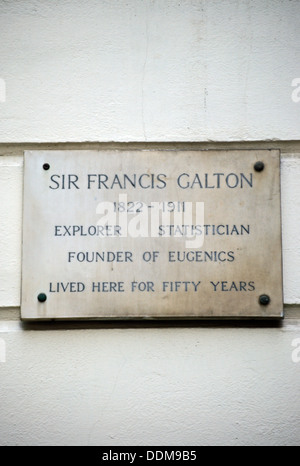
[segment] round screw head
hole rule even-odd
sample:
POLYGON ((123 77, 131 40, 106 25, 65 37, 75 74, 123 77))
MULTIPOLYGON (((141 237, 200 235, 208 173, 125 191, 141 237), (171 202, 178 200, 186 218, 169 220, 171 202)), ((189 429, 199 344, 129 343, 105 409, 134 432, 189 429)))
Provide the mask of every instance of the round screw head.
POLYGON ((261 295, 259 299, 260 304, 264 306, 266 306, 270 304, 271 300, 271 298, 267 295, 261 295))
POLYGON ((254 168, 256 172, 262 172, 264 170, 265 166, 264 162, 260 161, 259 161, 255 163, 254 168))
POLYGON ((40 293, 38 296, 38 301, 41 303, 43 303, 47 301, 47 295, 44 293, 40 293))
POLYGON ((43 166, 43 168, 46 172, 47 171, 50 169, 50 165, 47 163, 46 162, 43 166))

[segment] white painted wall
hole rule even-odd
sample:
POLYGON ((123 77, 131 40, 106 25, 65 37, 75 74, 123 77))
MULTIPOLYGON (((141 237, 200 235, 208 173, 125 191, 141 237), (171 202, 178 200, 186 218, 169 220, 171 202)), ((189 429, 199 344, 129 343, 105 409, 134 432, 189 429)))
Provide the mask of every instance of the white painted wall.
POLYGON ((300 101, 297 87, 292 101, 292 80, 299 78, 300 4, 299 0, 127 0, 61 0, 56 2, 44 0, 0 0, 0 361, 0 445, 98 444, 103 445, 155 444, 164 445, 253 445, 298 445, 300 440, 300 353, 291 343, 300 336, 300 101), (137 325, 57 325, 30 327, 21 325, 19 319, 21 249, 23 151, 28 148, 39 149, 38 143, 78 141, 58 148, 88 148, 84 141, 179 142, 178 147, 188 147, 184 142, 228 141, 214 147, 249 148, 251 140, 276 142, 256 142, 255 147, 282 149, 282 199, 285 305, 292 305, 283 324, 273 325, 216 324, 195 326, 151 324, 137 325))
POLYGON ((1 445, 29 444, 40 445, 182 445, 277 445, 299 444, 299 382, 300 366, 291 361, 291 341, 299 335, 298 327, 294 330, 230 328, 132 329, 64 331, 33 331, 0 333, 7 342, 7 363, 0 366, 1 376, 1 445))
POLYGON ((291 154, 290 156, 283 159, 282 164, 281 176, 282 184, 282 206, 283 240, 284 258, 283 256, 284 272, 284 282, 285 304, 300 304, 300 237, 299 233, 300 223, 300 154, 291 154))
POLYGON ((7 307, 20 306, 21 274, 21 261, 22 213, 23 169, 23 156, 0 157, 0 222, 0 262, 1 266, 0 271, 0 306, 7 307))
POLYGON ((299 137, 300 111, 291 99, 293 79, 299 78, 300 9, 299 0, 86 0, 18 0, 0 1, 0 56, 1 60, 0 77, 7 82, 7 101, 0 111, 0 142, 115 141, 174 141, 293 140, 299 137))

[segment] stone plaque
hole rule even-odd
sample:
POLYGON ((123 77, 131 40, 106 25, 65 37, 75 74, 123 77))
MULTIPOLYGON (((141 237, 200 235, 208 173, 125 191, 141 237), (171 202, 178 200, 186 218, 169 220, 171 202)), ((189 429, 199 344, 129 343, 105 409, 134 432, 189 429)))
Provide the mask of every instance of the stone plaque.
POLYGON ((184 319, 207 318, 279 318, 283 316, 280 186, 280 153, 275 151, 31 151, 25 153, 22 290, 22 319, 184 319))

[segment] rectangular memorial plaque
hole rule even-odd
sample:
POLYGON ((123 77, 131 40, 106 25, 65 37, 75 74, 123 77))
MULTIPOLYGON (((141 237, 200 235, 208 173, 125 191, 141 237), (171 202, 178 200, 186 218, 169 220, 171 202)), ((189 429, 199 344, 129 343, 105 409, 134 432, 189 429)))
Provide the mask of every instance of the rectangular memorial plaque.
POLYGON ((25 153, 22 299, 22 319, 167 319, 216 318, 279 318, 283 316, 280 194, 280 151, 31 151, 25 153))

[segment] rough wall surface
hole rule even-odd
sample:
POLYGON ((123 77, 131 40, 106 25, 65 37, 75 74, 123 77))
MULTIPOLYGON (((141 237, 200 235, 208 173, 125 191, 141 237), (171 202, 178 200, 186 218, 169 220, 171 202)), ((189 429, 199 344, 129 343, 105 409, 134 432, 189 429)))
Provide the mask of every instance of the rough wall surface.
POLYGON ((299 53, 300 33, 300 4, 298 0, 180 0, 128 0, 63 0, 52 2, 44 0, 1 0, 0 5, 0 198, 0 445, 272 445, 298 445, 300 440, 300 350, 300 237, 300 91, 299 53), (282 201, 285 301, 287 316, 282 324, 177 324, 62 324, 22 325, 19 318, 21 253, 23 153, 25 149, 51 148, 81 149, 127 147, 152 148, 277 148, 282 150, 282 201))

